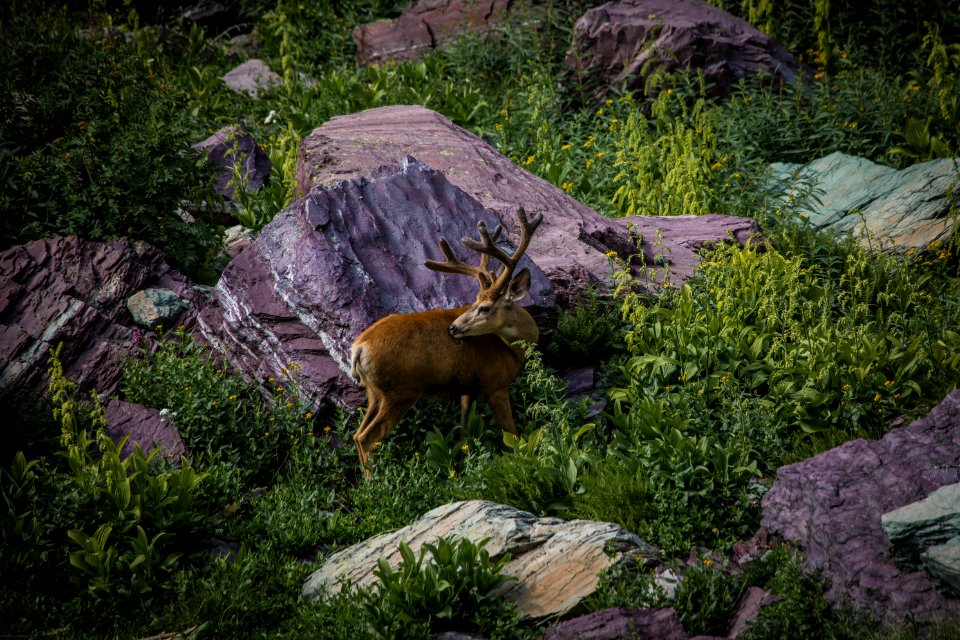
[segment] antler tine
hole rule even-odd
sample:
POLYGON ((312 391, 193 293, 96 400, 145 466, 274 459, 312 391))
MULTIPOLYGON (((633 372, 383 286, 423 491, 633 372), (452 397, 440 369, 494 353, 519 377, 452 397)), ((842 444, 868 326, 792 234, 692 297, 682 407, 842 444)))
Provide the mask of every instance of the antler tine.
POLYGON ((470 276, 476 278, 480 283, 481 290, 489 287, 493 279, 483 259, 479 267, 475 267, 464 263, 457 258, 448 242, 444 239, 441 239, 439 245, 442 252, 447 261, 443 262, 432 260, 426 260, 424 264, 428 268, 436 271, 470 276))
POLYGON ((527 248, 534 232, 542 222, 543 218, 541 212, 536 212, 532 219, 528 219, 524 207, 518 207, 517 214, 520 230, 520 239, 512 256, 508 256, 505 252, 495 245, 493 241, 499 234, 500 225, 491 238, 482 222, 478 224, 481 240, 480 242, 465 237, 462 241, 468 248, 496 258, 504 267, 490 287, 499 293, 510 280, 516 267, 527 248))

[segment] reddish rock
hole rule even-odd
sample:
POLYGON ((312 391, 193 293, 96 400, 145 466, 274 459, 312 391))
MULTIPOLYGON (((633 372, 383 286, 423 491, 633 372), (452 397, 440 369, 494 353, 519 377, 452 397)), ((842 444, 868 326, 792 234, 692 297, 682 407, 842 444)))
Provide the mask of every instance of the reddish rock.
POLYGON ((233 180, 237 162, 240 162, 240 175, 248 191, 254 191, 262 186, 270 179, 271 163, 269 157, 256 143, 253 137, 240 127, 230 126, 222 129, 201 142, 194 145, 194 148, 205 152, 210 162, 220 168, 214 186, 216 191, 229 201, 233 198, 234 190, 233 180))
POLYGON ((542 636, 540 640, 619 640, 623 639, 644 640, 687 640, 688 636, 684 630, 673 608, 655 609, 612 608, 563 621, 549 630, 542 636))
POLYGON ((412 60, 420 57, 460 34, 485 30, 497 22, 518 3, 507 0, 421 0, 405 10, 396 20, 382 20, 358 26, 353 31, 352 36, 357 48, 356 60, 359 65, 377 64, 391 60, 412 60))
POLYGON ((168 289, 187 302, 188 307, 176 321, 189 327, 205 297, 186 278, 168 266, 161 251, 145 243, 126 240, 97 242, 58 236, 12 247, 0 253, 0 377, 0 396, 12 391, 31 389, 41 394, 46 393, 49 350, 62 342, 64 346, 60 357, 67 376, 75 380, 84 392, 95 388, 100 394, 112 394, 117 390, 122 357, 136 352, 138 331, 126 306, 127 299, 137 291, 150 287, 168 289))
POLYGON ((186 455, 186 448, 177 428, 160 410, 133 403, 113 399, 106 407, 106 432, 115 442, 126 436, 130 436, 120 454, 125 457, 134 452, 137 443, 146 454, 158 447, 163 450, 157 455, 178 465, 182 456, 186 455))
POLYGON ((806 72, 792 54, 748 23, 702 0, 621 0, 590 9, 575 23, 575 53, 568 54, 567 65, 601 86, 597 94, 604 95, 611 87, 620 88, 625 82, 628 90, 642 90, 648 77, 657 69, 673 70, 687 68, 703 72, 715 95, 726 96, 741 79, 752 77, 759 73, 789 81, 806 72))
POLYGON ((762 525, 772 534, 794 543, 805 555, 807 570, 818 573, 826 582, 828 598, 837 605, 850 605, 891 623, 912 617, 919 622, 955 617, 960 613, 960 601, 942 596, 922 571, 901 568, 894 561, 891 545, 881 525, 882 514, 921 499, 941 486, 958 482, 957 471, 960 466, 960 391, 954 391, 927 416, 905 427, 894 429, 878 441, 855 440, 801 462, 779 469, 776 481, 764 497, 762 525))
POLYGON ((611 267, 606 252, 613 251, 624 258, 638 253, 630 233, 633 227, 643 238, 641 253, 646 264, 654 264, 659 254, 670 267, 672 282, 679 283, 689 276, 698 260, 696 253, 704 244, 727 241, 731 232, 741 244, 751 235, 759 235, 759 227, 753 219, 724 216, 633 217, 625 219, 607 219, 558 188, 506 159, 492 146, 433 111, 417 106, 391 106, 335 117, 304 138, 297 167, 297 186, 303 194, 315 187, 371 174, 380 166, 396 163, 409 154, 442 173, 448 180, 491 210, 504 225, 507 233, 515 233, 515 207, 522 206, 529 212, 542 211, 545 219, 526 252, 549 277, 562 304, 570 300, 590 282, 610 283, 611 267), (662 246, 656 246, 658 230, 662 238, 662 246))
MULTIPOLYGON (((216 301, 205 309, 198 323, 204 338, 253 379, 275 378, 287 363, 299 363, 302 388, 319 406, 340 403, 358 407, 363 399, 360 389, 347 377, 350 344, 361 331, 378 318, 391 313, 455 307, 475 301, 477 282, 470 278, 431 271, 422 264, 427 259, 443 260, 437 242, 446 237, 461 259, 476 265, 477 257, 459 244, 459 238, 476 235, 476 224, 482 220, 491 228, 498 223, 493 214, 451 183, 440 173, 410 158, 398 165, 383 168, 367 178, 355 178, 317 189, 277 215, 255 240, 228 265, 215 289, 216 301)), ((522 302, 537 318, 549 313, 556 304, 549 280, 536 264, 525 256, 520 263, 532 269, 531 291, 522 302)), ((517 237, 507 230, 503 242, 516 241, 517 237)))

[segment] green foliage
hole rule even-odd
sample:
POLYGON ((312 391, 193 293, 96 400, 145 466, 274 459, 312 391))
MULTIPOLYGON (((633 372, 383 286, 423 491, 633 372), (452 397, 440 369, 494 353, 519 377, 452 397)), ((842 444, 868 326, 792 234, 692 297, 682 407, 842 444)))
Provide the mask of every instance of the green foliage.
POLYGON ((394 458, 392 443, 388 441, 376 449, 375 475, 361 483, 350 495, 353 540, 348 542, 355 542, 380 533, 407 525, 426 512, 450 501, 453 497, 457 485, 442 477, 427 463, 422 455, 416 455, 405 461, 394 458))
POLYGON ((13 19, 0 25, 5 90, 0 98, 0 209, 6 212, 0 224, 4 247, 45 236, 76 234, 99 241, 125 236, 145 240, 165 250, 177 266, 190 272, 204 264, 216 249, 217 231, 206 220, 187 225, 176 212, 184 200, 201 200, 211 172, 191 150, 183 121, 186 106, 183 94, 173 90, 169 70, 145 53, 145 32, 127 42, 122 36, 81 34, 65 14, 52 11, 13 19))
POLYGON ((683 571, 683 577, 678 586, 673 604, 684 627, 689 633, 707 635, 721 635, 727 632, 728 622, 736 610, 737 604, 747 585, 745 579, 728 574, 726 567, 717 566, 713 560, 706 556, 700 563, 686 567, 683 571))
POLYGON ((555 366, 561 364, 569 368, 606 359, 622 348, 622 337, 623 327, 614 301, 602 295, 596 286, 588 286, 573 302, 570 308, 561 310, 554 331, 544 352, 555 366))
POLYGON ((417 555, 402 541, 399 547, 401 559, 395 570, 384 557, 378 560, 378 568, 374 572, 378 579, 371 589, 356 591, 361 607, 367 615, 368 629, 380 638, 414 638, 423 636, 425 630, 435 633, 445 630, 472 628, 482 631, 491 619, 510 613, 511 607, 494 592, 514 578, 502 575, 501 571, 510 559, 509 553, 493 561, 484 547, 489 540, 483 540, 476 544, 465 538, 454 540, 441 537, 434 543, 424 543, 417 555))
MULTIPOLYGON (((701 97, 689 104, 688 99, 679 92, 675 94, 671 86, 661 87, 649 120, 640 112, 631 113, 620 130, 620 139, 614 165, 619 171, 613 181, 618 185, 611 201, 621 215, 681 215, 723 212, 719 197, 725 187, 721 177, 727 158, 723 155, 708 112, 706 99, 701 97)), ((668 84, 674 79, 658 77, 653 84, 668 84)), ((706 93, 701 81, 700 94, 706 93)))
POLYGON ((306 409, 306 401, 301 399, 297 379, 299 365, 291 363, 284 369, 284 379, 269 378, 261 382, 272 392, 272 406, 263 402, 257 385, 230 371, 228 362, 214 358, 207 347, 193 340, 185 329, 180 328, 164 336, 155 347, 145 344, 139 358, 127 360, 124 367, 123 391, 129 401, 168 411, 180 430, 188 448, 201 468, 216 461, 234 466, 255 481, 265 481, 275 473, 297 443, 315 438, 312 428, 313 414, 306 409))
POLYGON ((76 397, 75 385, 64 377, 58 348, 51 353, 50 387, 55 407, 54 412, 63 426, 61 442, 72 477, 72 488, 78 495, 80 515, 87 511, 85 519, 99 525, 92 536, 79 529, 70 529, 67 534, 81 549, 70 554, 70 563, 87 575, 87 588, 94 596, 108 598, 127 598, 149 592, 169 579, 188 543, 184 540, 202 524, 203 518, 193 509, 194 491, 204 477, 182 460, 182 468, 158 472, 153 463, 159 449, 146 454, 137 446, 133 453, 121 459, 120 453, 127 439, 114 443, 106 434, 102 407, 93 395, 92 407, 86 408, 76 397), (93 438, 83 427, 83 411, 97 430, 93 438), (109 538, 115 528, 117 532, 112 542, 109 538))

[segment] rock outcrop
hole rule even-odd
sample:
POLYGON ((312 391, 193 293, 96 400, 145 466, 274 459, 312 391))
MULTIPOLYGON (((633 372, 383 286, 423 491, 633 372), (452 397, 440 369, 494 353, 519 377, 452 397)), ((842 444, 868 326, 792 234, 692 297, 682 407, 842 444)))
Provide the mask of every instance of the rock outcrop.
POLYGON ((598 97, 624 85, 630 90, 641 90, 652 73, 659 69, 670 71, 680 68, 702 71, 715 96, 725 96, 743 79, 761 74, 790 82, 807 73, 793 55, 750 24, 702 0, 621 0, 590 9, 576 21, 574 51, 568 55, 567 63, 596 88, 598 97))
POLYGON ((920 622, 946 618, 960 613, 960 601, 939 594, 924 571, 898 566, 893 557, 891 545, 881 525, 882 515, 924 498, 939 487, 957 482, 960 465, 960 391, 954 391, 927 416, 905 427, 894 429, 878 441, 855 440, 801 462, 781 468, 774 484, 764 497, 762 525, 772 534, 795 543, 805 556, 807 570, 818 573, 826 581, 828 598, 839 606, 854 606, 890 623, 911 617, 920 622))
POLYGON ((512 557, 501 573, 517 578, 501 588, 500 595, 517 604, 524 617, 537 620, 558 617, 568 613, 595 591, 599 573, 614 564, 628 562, 646 566, 656 561, 660 552, 614 524, 578 520, 564 521, 554 518, 538 518, 532 514, 487 501, 465 501, 438 507, 407 527, 380 535, 334 554, 304 583, 303 596, 314 599, 340 589, 343 580, 355 585, 366 585, 373 581, 378 558, 384 557, 395 567, 400 561, 399 542, 406 542, 416 555, 422 543, 435 541, 439 537, 466 538, 476 543, 489 538, 486 549, 494 559, 509 553, 512 557))
POLYGON ((442 173, 448 180, 491 210, 511 234, 515 228, 514 208, 522 205, 528 212, 541 211, 545 218, 527 253, 549 277, 561 301, 570 299, 589 282, 610 283, 611 267, 607 253, 613 251, 625 258, 640 253, 643 264, 656 265, 661 254, 670 268, 672 282, 679 283, 691 274, 700 247, 710 242, 728 242, 731 234, 741 243, 752 235, 759 235, 759 228, 752 219, 723 216, 632 217, 624 219, 607 219, 553 185, 511 162, 487 143, 433 111, 417 106, 390 106, 332 118, 303 139, 297 170, 298 189, 305 194, 316 186, 368 175, 383 165, 395 163, 410 154, 442 173), (631 235, 633 229, 643 237, 639 251, 631 235), (656 246, 657 230, 662 237, 662 246, 656 246))
MULTIPOLYGON (((205 339, 230 357, 233 364, 257 381, 276 375, 290 362, 299 363, 302 389, 321 406, 336 402, 358 407, 363 401, 360 389, 347 376, 350 346, 355 337, 374 320, 392 313, 456 307, 474 302, 478 284, 470 278, 431 271, 422 264, 427 259, 443 260, 437 243, 445 237, 463 261, 478 262, 457 240, 465 236, 475 237, 477 223, 483 221, 492 229, 498 220, 474 199, 450 183, 444 175, 411 158, 398 165, 384 168, 370 177, 347 180, 315 190, 279 214, 263 230, 258 238, 228 265, 214 291, 216 299, 202 313, 199 326, 205 339)), ((556 307, 551 284, 536 264, 525 256, 520 264, 531 268, 532 284, 528 297, 521 302, 537 317, 556 307)), ((505 232, 514 243, 517 236, 505 232)))
POLYGON ((353 30, 352 36, 357 49, 356 62, 360 65, 377 64, 393 60, 400 61, 417 59, 463 33, 483 31, 499 21, 519 3, 506 0, 421 0, 408 8, 395 20, 382 20, 358 26, 353 30))
POLYGON ((170 322, 190 326, 199 309, 206 302, 206 291, 190 284, 187 278, 169 267, 161 251, 145 243, 126 240, 99 242, 58 236, 13 247, 0 253, 0 387, 0 396, 10 392, 31 389, 41 395, 46 391, 49 351, 60 343, 64 345, 60 357, 66 375, 76 381, 82 391, 96 389, 98 393, 110 395, 117 391, 120 378, 121 358, 136 353, 138 336, 149 331, 136 327, 126 301, 139 291, 152 288, 170 291, 183 302, 184 310, 170 322))
POLYGON ((778 163, 771 165, 774 180, 787 184, 797 184, 786 195, 796 195, 810 190, 815 198, 807 198, 798 213, 807 217, 815 228, 834 231, 841 234, 852 234, 877 247, 888 247, 899 250, 926 249, 936 242, 945 244, 956 226, 956 217, 949 214, 960 202, 956 189, 959 185, 957 164, 960 159, 947 158, 916 164, 901 170, 876 164, 867 159, 836 152, 805 165, 778 163))

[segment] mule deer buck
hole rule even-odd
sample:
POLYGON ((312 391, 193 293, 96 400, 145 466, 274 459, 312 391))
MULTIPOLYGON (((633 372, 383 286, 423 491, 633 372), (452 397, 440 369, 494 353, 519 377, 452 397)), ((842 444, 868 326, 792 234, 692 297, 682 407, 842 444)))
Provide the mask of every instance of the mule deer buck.
POLYGON ((351 373, 366 390, 368 402, 366 413, 354 437, 365 475, 372 475, 369 463, 372 449, 388 435, 408 409, 421 398, 459 399, 461 403, 461 423, 465 422, 472 396, 482 395, 490 406, 497 425, 506 432, 517 433, 509 401, 509 385, 522 368, 525 355, 523 349, 511 345, 516 341, 537 342, 539 335, 535 320, 517 302, 527 294, 531 281, 529 268, 513 274, 543 216, 538 212, 529 221, 522 207, 517 210, 521 238, 513 255, 509 255, 495 244, 502 230, 499 224, 491 235, 482 221, 477 224, 479 240, 464 237, 461 241, 465 247, 480 254, 480 266, 467 265, 458 259, 444 238, 439 244, 446 262, 429 260, 424 263, 431 270, 475 277, 481 286, 474 303, 459 308, 390 315, 375 322, 360 334, 351 346, 351 373), (499 272, 491 271, 489 265, 491 257, 503 265, 499 272))

